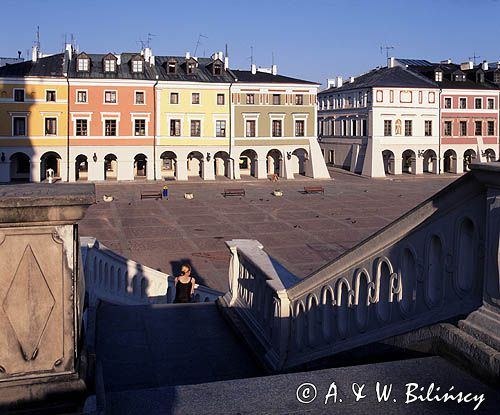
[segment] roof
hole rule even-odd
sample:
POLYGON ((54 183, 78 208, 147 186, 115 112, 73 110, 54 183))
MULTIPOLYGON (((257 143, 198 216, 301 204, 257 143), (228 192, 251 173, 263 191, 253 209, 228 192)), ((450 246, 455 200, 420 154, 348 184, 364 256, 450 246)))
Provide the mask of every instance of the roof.
POLYGON ((120 63, 117 67, 116 72, 104 72, 103 59, 110 54, 95 54, 85 53, 81 52, 90 58, 91 62, 90 67, 90 71, 87 72, 77 71, 77 58, 79 54, 73 54, 70 64, 69 73, 70 78, 85 79, 123 79, 146 80, 152 80, 156 79, 156 71, 154 66, 146 62, 144 63, 143 72, 136 73, 132 71, 130 63, 133 57, 141 53, 128 52, 120 54, 120 63))
POLYGON ((193 74, 187 74, 185 66, 186 58, 182 56, 156 56, 155 58, 156 70, 159 76, 159 79, 167 81, 200 82, 227 83, 235 82, 229 71, 222 69, 221 75, 213 75, 212 68, 213 59, 209 58, 198 58, 195 60, 198 64, 193 74), (177 61, 176 74, 169 74, 164 64, 170 61, 177 61))
POLYGON ((428 61, 408 59, 396 59, 399 63, 406 65, 407 69, 414 72, 425 76, 442 89, 498 89, 498 86, 489 80, 487 76, 485 77, 484 82, 478 81, 477 75, 486 72, 481 69, 481 65, 477 65, 470 69, 461 69, 461 65, 453 63, 441 62, 443 63, 432 63, 428 61), (454 80, 453 74, 462 73, 466 76, 464 81, 458 81, 454 80), (442 81, 435 81, 435 71, 442 71, 443 73, 442 81))
POLYGON ((63 66, 64 54, 62 53, 39 58, 36 62, 31 61, 27 61, 11 64, 8 63, 4 66, 0 67, 0 77, 60 77, 64 76, 63 71, 63 66))
POLYGON ((231 70, 238 82, 249 83, 260 83, 271 84, 275 83, 290 84, 303 84, 318 85, 318 83, 310 81, 293 78, 277 74, 276 76, 271 73, 257 71, 254 75, 251 71, 243 70, 231 70))
POLYGON ((369 72, 355 78, 353 82, 344 83, 343 86, 339 88, 333 87, 323 91, 319 94, 327 94, 333 92, 337 92, 357 89, 377 87, 402 87, 425 88, 437 88, 436 84, 424 77, 407 70, 401 67, 395 66, 397 67, 386 67, 372 70, 369 72))

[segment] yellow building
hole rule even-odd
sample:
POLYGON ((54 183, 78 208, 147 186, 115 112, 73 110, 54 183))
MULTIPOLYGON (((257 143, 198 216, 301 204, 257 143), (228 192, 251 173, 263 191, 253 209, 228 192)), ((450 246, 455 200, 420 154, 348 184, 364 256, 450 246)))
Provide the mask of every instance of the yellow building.
POLYGON ((65 180, 67 176, 67 165, 65 157, 67 150, 67 107, 68 85, 63 73, 64 54, 58 54, 47 57, 38 57, 35 53, 34 60, 0 67, 0 181, 23 180, 39 181, 44 179, 47 169, 53 169, 55 175, 65 180))

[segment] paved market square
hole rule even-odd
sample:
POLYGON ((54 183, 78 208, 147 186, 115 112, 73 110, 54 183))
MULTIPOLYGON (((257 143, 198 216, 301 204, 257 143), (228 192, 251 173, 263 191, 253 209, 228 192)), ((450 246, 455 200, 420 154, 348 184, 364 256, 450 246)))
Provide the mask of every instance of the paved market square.
POLYGON ((277 183, 250 179, 237 182, 219 181, 101 183, 96 185, 98 203, 90 207, 80 225, 80 236, 95 236, 101 243, 121 254, 142 264, 169 274, 177 274, 180 263, 185 261, 191 264, 198 283, 223 291, 228 288, 227 273, 230 254, 224 242, 231 239, 258 239, 264 246, 265 250, 298 277, 303 278, 316 269, 337 257, 455 180, 457 176, 447 175, 401 176, 396 179, 369 179, 335 169, 329 169, 333 180, 314 180, 303 177, 277 183), (160 190, 165 183, 169 186, 169 200, 140 200, 141 190, 160 190), (247 197, 222 197, 224 188, 244 188, 247 197), (325 194, 302 194, 303 187, 313 185, 324 186, 325 194), (276 197, 271 193, 278 188, 283 191, 283 197, 276 197), (103 195, 113 195, 114 201, 103 202, 103 195), (190 201, 183 197, 186 192, 194 193, 194 198, 190 201))

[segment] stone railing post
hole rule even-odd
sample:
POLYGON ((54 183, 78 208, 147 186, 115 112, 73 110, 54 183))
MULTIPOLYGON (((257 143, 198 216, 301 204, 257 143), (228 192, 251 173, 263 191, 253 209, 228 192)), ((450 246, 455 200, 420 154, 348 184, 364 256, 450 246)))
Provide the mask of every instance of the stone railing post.
POLYGON ((79 404, 86 390, 83 378, 85 366, 80 344, 84 290, 84 281, 81 272, 77 222, 82 218, 89 205, 95 203, 95 190, 93 184, 77 185, 29 185, 0 186, 0 261, 2 265, 0 275, 0 412, 22 408, 26 405, 41 411, 49 405, 68 405, 68 409, 79 404))

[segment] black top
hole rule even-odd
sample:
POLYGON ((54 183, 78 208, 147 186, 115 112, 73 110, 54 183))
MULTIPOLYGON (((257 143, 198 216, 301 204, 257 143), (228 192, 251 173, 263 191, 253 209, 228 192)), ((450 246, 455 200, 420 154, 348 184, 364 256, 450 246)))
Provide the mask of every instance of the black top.
POLYGON ((191 301, 192 279, 191 277, 188 283, 182 283, 178 278, 175 288, 176 288, 176 292, 175 296, 174 303, 190 303, 191 301))

